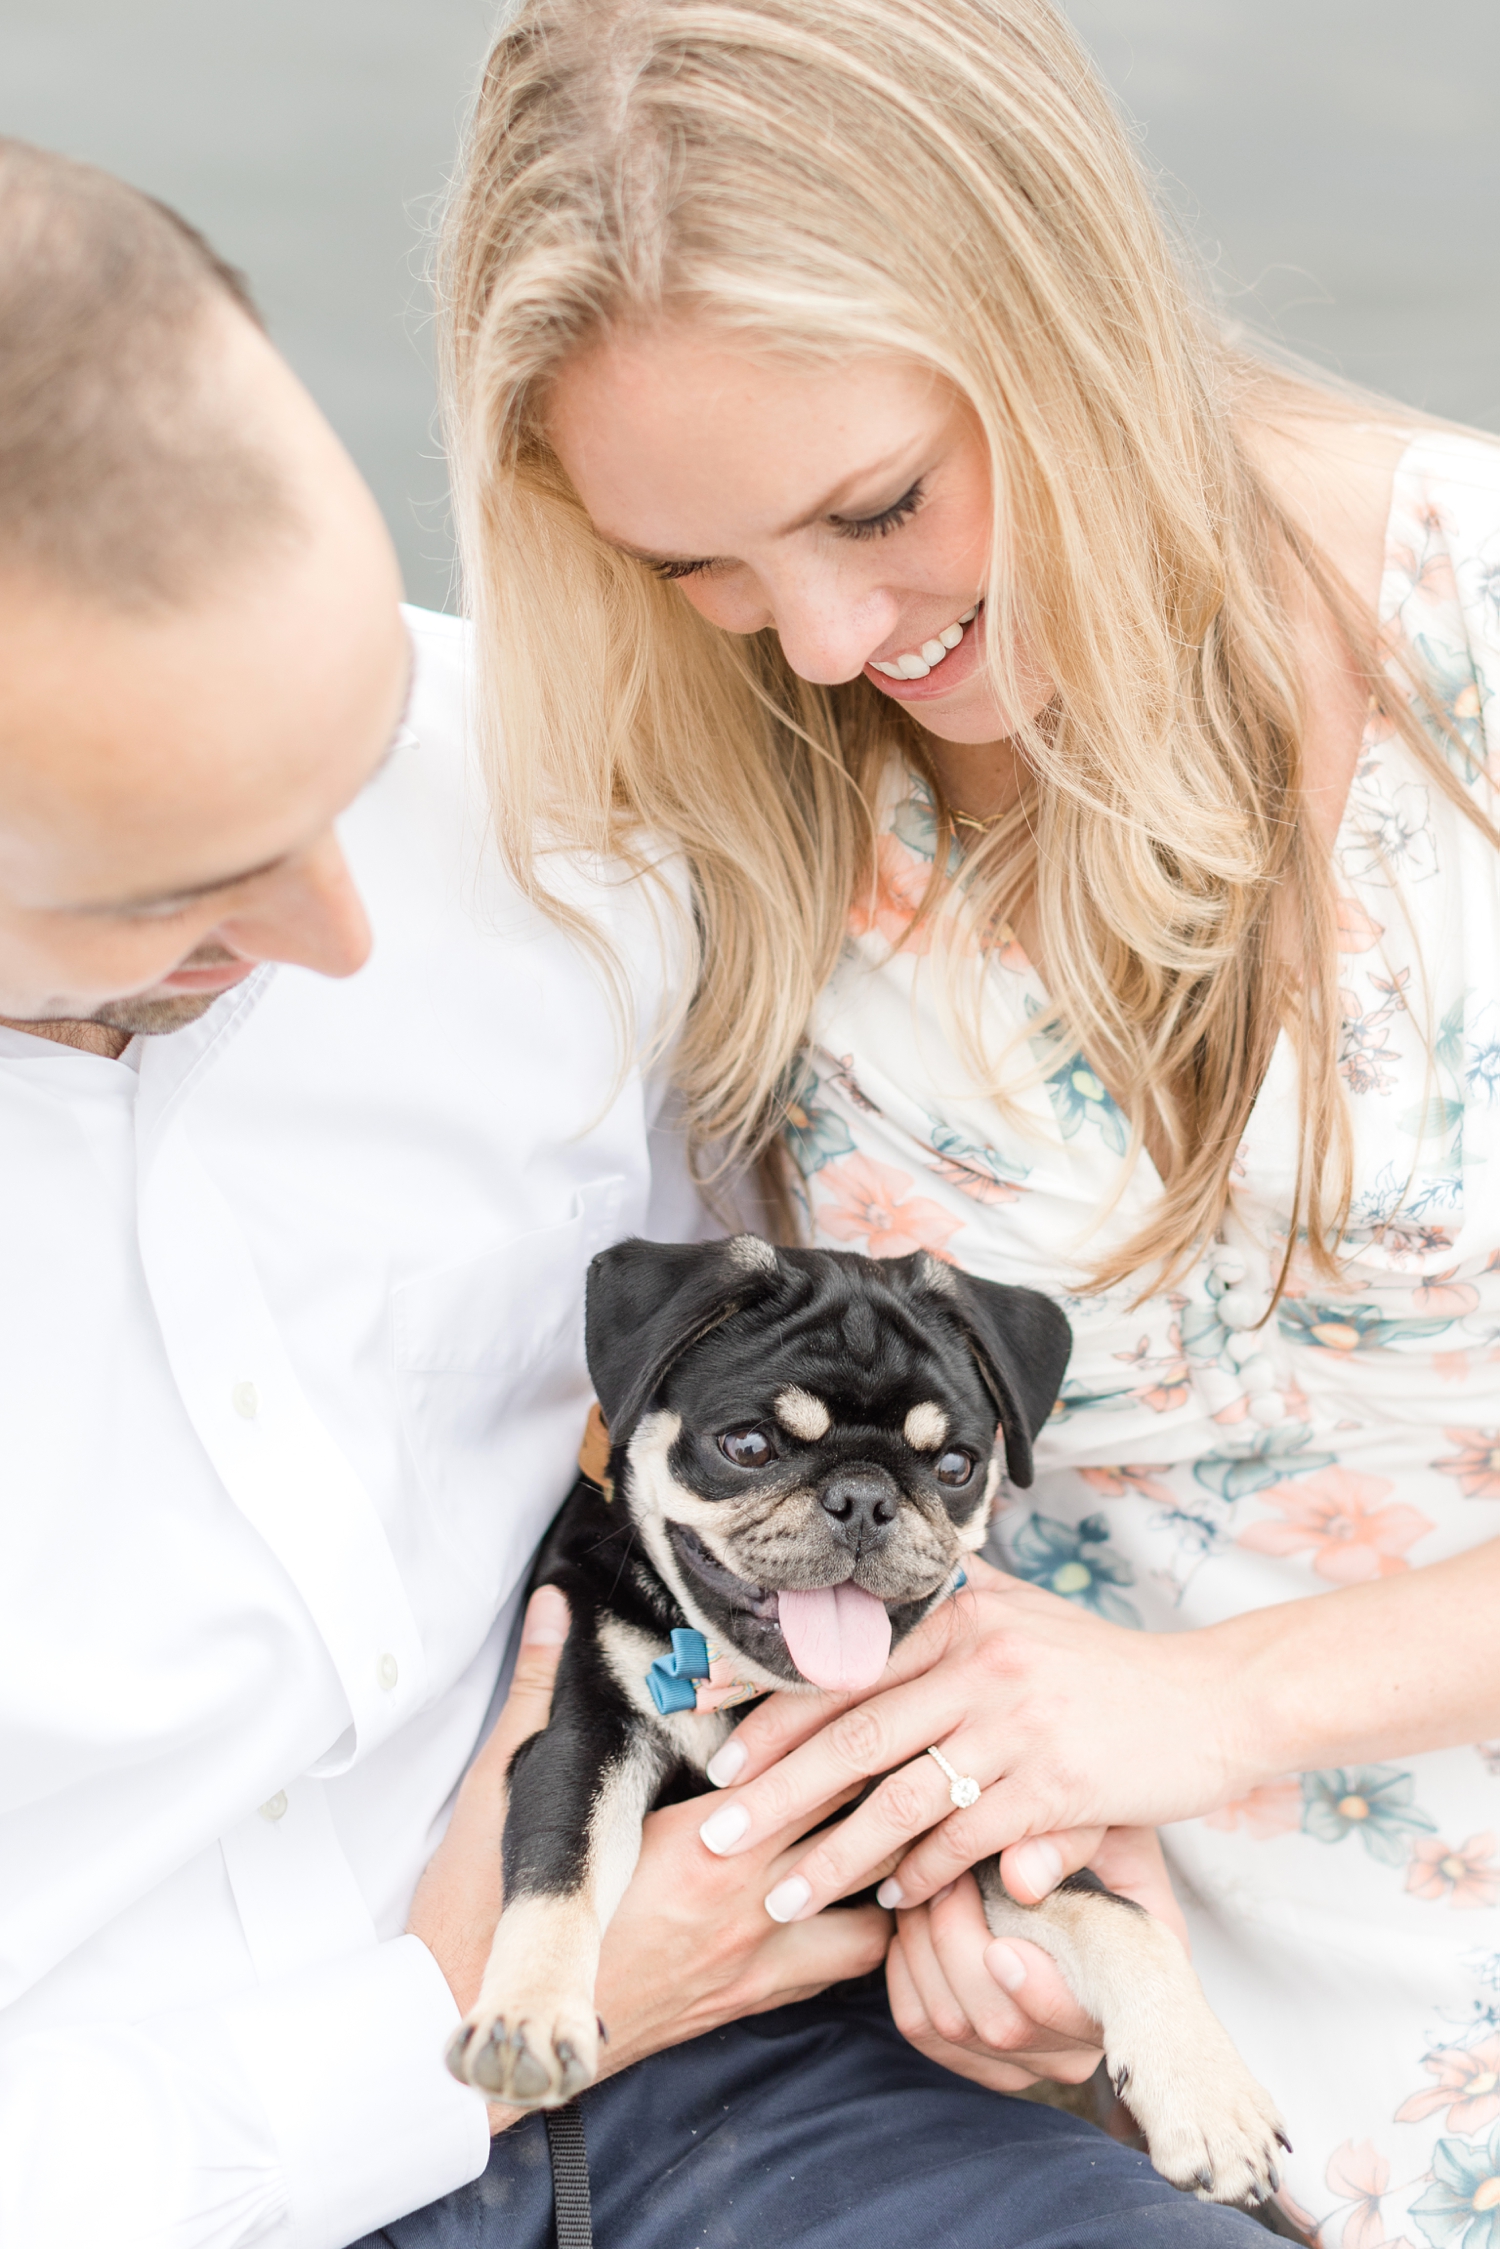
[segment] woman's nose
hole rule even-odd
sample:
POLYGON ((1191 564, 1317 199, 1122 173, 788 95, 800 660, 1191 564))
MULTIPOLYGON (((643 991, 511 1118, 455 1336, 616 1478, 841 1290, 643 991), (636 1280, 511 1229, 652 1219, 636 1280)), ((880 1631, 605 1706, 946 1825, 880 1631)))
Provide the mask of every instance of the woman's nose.
POLYGON ((368 918, 336 838, 331 831, 323 841, 296 859, 251 907, 227 918, 214 933, 242 956, 302 966, 331 977, 343 977, 358 971, 368 957, 372 941, 368 918))
POLYGON ((774 604, 774 623, 788 664, 799 676, 817 685, 835 685, 854 679, 894 630, 899 609, 894 597, 884 593, 851 595, 835 583, 820 582, 783 592, 774 604))

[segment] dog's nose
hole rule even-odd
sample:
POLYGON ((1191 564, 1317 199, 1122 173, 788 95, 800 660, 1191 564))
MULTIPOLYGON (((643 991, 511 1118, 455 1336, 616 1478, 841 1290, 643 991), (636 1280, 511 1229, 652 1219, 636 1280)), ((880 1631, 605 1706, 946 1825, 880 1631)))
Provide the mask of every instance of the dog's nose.
POLYGON ((837 1525, 841 1535, 849 1544, 868 1545, 884 1540, 901 1504, 901 1492, 892 1477, 881 1468, 865 1465, 837 1470, 827 1481, 820 1494, 820 1504, 837 1525))

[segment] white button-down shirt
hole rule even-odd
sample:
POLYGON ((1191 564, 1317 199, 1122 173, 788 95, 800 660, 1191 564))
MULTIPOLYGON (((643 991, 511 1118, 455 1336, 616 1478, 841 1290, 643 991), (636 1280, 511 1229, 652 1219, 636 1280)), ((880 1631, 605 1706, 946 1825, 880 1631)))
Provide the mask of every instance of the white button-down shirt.
MULTIPOLYGON (((0 1029, 0 2241, 8 2248, 334 2249, 478 2174, 488 2151, 482 2104, 446 2076, 440 2054, 457 2013, 434 1959, 403 1927, 410 1899, 487 1710, 529 1556, 568 1486, 588 1396, 580 1317, 587 1260, 622 1233, 691 1234, 701 1223, 672 1135, 655 1129, 655 1082, 618 1067, 617 1027, 598 975, 503 879, 463 740, 463 628, 414 613, 417 681, 404 742, 341 825, 376 937, 371 963, 349 982, 263 967, 188 1030, 135 1043, 118 1062, 0 1029)), ((649 913, 629 884, 587 893, 632 965, 638 1035, 659 1016, 662 967, 649 913)))

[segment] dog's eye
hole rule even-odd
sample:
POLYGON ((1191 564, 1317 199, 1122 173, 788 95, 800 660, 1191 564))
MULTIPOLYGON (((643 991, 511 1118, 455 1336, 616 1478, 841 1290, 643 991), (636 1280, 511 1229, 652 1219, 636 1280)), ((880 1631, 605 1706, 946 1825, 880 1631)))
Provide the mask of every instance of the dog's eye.
POLYGON ((953 1487, 962 1487, 970 1480, 974 1469, 974 1461, 967 1452, 955 1449, 945 1452, 936 1463, 936 1474, 939 1481, 953 1487))
POLYGON ((766 1465, 776 1457, 776 1448, 766 1432, 759 1427, 728 1431, 718 1438, 720 1452, 735 1466, 748 1469, 756 1469, 766 1465))

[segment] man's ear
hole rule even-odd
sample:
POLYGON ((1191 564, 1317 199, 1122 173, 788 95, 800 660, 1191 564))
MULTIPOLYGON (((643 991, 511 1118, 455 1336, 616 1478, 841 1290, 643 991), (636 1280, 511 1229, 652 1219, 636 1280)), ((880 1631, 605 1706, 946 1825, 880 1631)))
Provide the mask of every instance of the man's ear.
POLYGON ((1011 1482, 1025 1488, 1033 1482, 1032 1439, 1048 1418, 1059 1391, 1071 1352, 1072 1334, 1068 1320, 1048 1296, 1026 1288, 994 1283, 943 1265, 928 1274, 928 1285, 962 1327, 994 1401, 1005 1440, 1007 1473, 1011 1482))
POLYGON ((780 1273, 774 1248, 756 1236, 744 1235, 702 1244, 663 1244, 631 1238, 596 1255, 589 1268, 586 1293, 586 1350, 588 1366, 614 1448, 626 1443, 673 1363, 703 1335, 776 1285, 780 1273))

